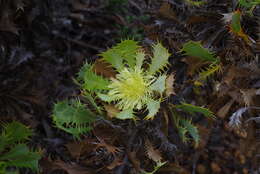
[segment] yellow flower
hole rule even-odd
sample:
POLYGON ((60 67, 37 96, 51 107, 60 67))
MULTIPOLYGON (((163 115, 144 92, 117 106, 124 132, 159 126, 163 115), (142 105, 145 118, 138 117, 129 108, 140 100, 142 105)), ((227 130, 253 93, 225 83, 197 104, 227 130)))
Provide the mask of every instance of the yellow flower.
POLYGON ((150 89, 150 85, 155 81, 155 77, 150 75, 146 75, 142 70, 137 68, 133 69, 124 68, 118 75, 117 73, 116 79, 112 79, 112 83, 107 87, 111 89, 110 90, 107 94, 111 97, 112 101, 117 101, 117 104, 116 104, 118 108, 123 110, 128 109, 140 109, 146 105, 149 99, 151 99, 152 95, 152 90, 150 89))

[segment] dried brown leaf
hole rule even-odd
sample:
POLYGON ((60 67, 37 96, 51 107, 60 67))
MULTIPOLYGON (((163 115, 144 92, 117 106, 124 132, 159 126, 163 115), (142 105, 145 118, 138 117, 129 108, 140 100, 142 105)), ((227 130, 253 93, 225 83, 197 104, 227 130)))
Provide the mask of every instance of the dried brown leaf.
POLYGON ((116 167, 122 165, 123 163, 123 162, 120 158, 116 157, 113 161, 112 163, 105 167, 108 168, 106 169, 112 170, 116 167))
POLYGON ((141 171, 141 166, 140 168, 141 162, 140 161, 136 156, 136 152, 134 151, 132 152, 128 152, 128 155, 129 159, 133 165, 133 167, 134 167, 136 171, 141 171))
POLYGON ((211 132, 211 128, 207 128, 207 127, 199 125, 196 125, 199 131, 200 139, 198 149, 203 149, 208 143, 208 142, 210 135, 211 132))
POLYGON ((116 76, 116 72, 109 63, 102 61, 104 60, 98 59, 97 59, 94 64, 93 69, 93 71, 97 73, 99 75, 101 75, 107 78, 115 77, 116 76))
POLYGON ((241 89, 240 91, 242 94, 244 102, 246 106, 253 106, 253 98, 256 94, 257 90, 255 89, 247 89, 243 90, 241 89))
POLYGON ((85 139, 79 142, 72 142, 65 145, 73 158, 79 159, 79 158, 82 154, 89 153, 93 151, 95 148, 97 146, 92 143, 96 140, 94 139, 85 139))
POLYGON ((232 81, 237 78, 243 77, 247 77, 251 74, 250 73, 247 69, 239 68, 235 66, 232 66, 228 68, 228 72, 226 76, 224 77, 223 82, 224 82, 228 85, 232 84, 232 81))
POLYGON ((59 160, 55 161, 54 164, 58 166, 62 169, 64 170, 69 174, 93 174, 94 172, 87 168, 81 166, 77 164, 69 164, 59 160))
POLYGON ((121 111, 114 106, 115 105, 108 104, 104 104, 104 107, 107 112, 107 114, 109 118, 113 118, 117 116, 116 115, 121 111))
POLYGON ((11 18, 10 20, 9 14, 5 13, 4 13, 0 20, 0 31, 4 31, 11 32, 17 35, 19 34, 18 31, 18 27, 17 29, 15 25, 12 20, 11 18))
POLYGON ((232 99, 228 102, 222 107, 218 110, 217 115, 217 116, 221 118, 225 118, 225 117, 228 113, 230 109, 234 102, 234 100, 232 99))
POLYGON ((154 160, 152 161, 157 162, 162 161, 162 159, 161 152, 157 149, 155 149, 151 142, 148 140, 146 140, 145 143, 146 153, 149 159, 154 160))
POLYGON ((167 167, 165 167, 159 170, 162 172, 167 172, 168 174, 168 172, 172 173, 173 172, 179 174, 190 174, 190 172, 183 167, 176 163, 172 162, 173 163, 169 163, 168 162, 167 167))
POLYGON ((166 18, 171 19, 178 22, 178 18, 177 20, 176 15, 175 13, 171 7, 171 5, 169 3, 165 2, 161 5, 161 6, 159 10, 159 15, 161 15, 161 16, 166 18))
POLYGON ((173 86, 175 81, 175 76, 173 73, 169 75, 166 79, 166 96, 169 97, 171 95, 175 95, 176 93, 175 94, 173 86))
POLYGON ((97 137, 99 141, 99 143, 94 143, 97 145, 96 149, 102 147, 104 148, 110 153, 114 156, 116 156, 116 152, 117 153, 121 152, 121 149, 117 147, 116 147, 113 145, 107 143, 102 139, 98 137, 97 137))

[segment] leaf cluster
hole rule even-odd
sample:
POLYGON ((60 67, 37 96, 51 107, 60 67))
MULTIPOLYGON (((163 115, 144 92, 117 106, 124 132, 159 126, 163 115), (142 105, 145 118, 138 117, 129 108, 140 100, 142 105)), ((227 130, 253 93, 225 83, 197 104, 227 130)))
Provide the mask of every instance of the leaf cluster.
POLYGON ((8 167, 23 168, 28 168, 34 171, 38 171, 38 161, 41 157, 39 153, 29 150, 29 149, 25 142, 27 141, 32 134, 32 132, 29 128, 18 122, 13 122, 4 125, 0 136, 0 172, 1 174, 5 174, 7 171, 8 167))
POLYGON ((91 130, 91 128, 90 124, 95 121, 96 117, 94 113, 88 109, 85 105, 78 100, 74 99, 76 100, 62 101, 59 102, 54 105, 53 113, 52 117, 56 127, 64 131, 73 135, 74 137, 79 138, 80 135, 87 132, 91 130))
POLYGON ((208 50, 209 49, 204 48, 200 42, 190 41, 186 43, 183 46, 182 50, 186 56, 195 57, 208 64, 209 64, 206 68, 199 73, 199 76, 197 82, 206 80, 209 77, 217 72, 221 70, 220 60, 219 58, 215 56, 215 54, 208 50))

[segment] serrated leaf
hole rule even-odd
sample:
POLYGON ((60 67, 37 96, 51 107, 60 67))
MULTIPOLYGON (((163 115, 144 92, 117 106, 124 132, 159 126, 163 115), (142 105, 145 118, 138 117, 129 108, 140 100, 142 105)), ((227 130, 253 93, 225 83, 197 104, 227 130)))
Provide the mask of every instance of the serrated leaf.
POLYGON ((201 71, 199 74, 199 80, 205 80, 212 75, 217 72, 220 71, 221 67, 219 64, 211 64, 210 66, 206 68, 206 70, 201 71))
POLYGON ((184 127, 183 128, 180 124, 177 128, 178 129, 178 133, 181 139, 184 143, 187 143, 188 142, 188 138, 186 134, 187 134, 188 130, 184 127))
POLYGON ((103 60, 109 63, 118 71, 122 70, 124 67, 123 61, 123 57, 120 54, 120 53, 115 50, 111 48, 112 49, 107 50, 107 51, 100 54, 102 56, 103 60))
POLYGON ((241 25, 241 12, 238 10, 234 12, 233 11, 231 23, 230 26, 230 28, 231 32, 232 32, 242 38, 247 42, 249 42, 249 40, 248 36, 244 33, 242 28, 241 25))
POLYGON ((13 144, 17 142, 25 141, 26 140, 32 135, 32 131, 29 128, 22 124, 18 122, 12 122, 3 126, 4 128, 3 132, 3 136, 5 136, 8 144, 13 144))
POLYGON ((151 119, 153 119, 155 115, 156 115, 159 110, 160 106, 160 101, 152 100, 150 100, 147 104, 148 115, 144 118, 148 120, 151 119))
POLYGON ((153 54, 152 61, 149 68, 148 73, 152 75, 157 72, 164 68, 169 62, 168 61, 169 56, 170 58, 170 54, 167 49, 163 47, 161 43, 156 43, 158 44, 153 45, 153 54))
POLYGON ((18 158, 24 155, 25 153, 26 155, 29 151, 28 147, 24 144, 16 144, 10 151, 6 153, 1 155, 0 160, 13 160, 18 158))
POLYGON ((136 63, 136 54, 139 48, 136 41, 130 40, 125 40, 115 46, 100 54, 105 61, 109 63, 115 68, 118 70, 116 71, 121 71, 124 67, 124 61, 126 61, 127 65, 133 69, 136 63))
POLYGON ((180 122, 187 131, 191 136, 194 140, 195 141, 195 145, 196 147, 199 143, 200 137, 199 138, 199 133, 197 127, 192 124, 191 121, 192 120, 189 120, 181 119, 180 122))
POLYGON ((143 62, 145 58, 145 53, 141 51, 139 51, 138 53, 137 51, 136 60, 136 67, 137 69, 141 69, 143 64, 143 62))
POLYGON ((233 32, 237 33, 242 31, 241 22, 240 23, 241 17, 241 12, 239 11, 237 11, 233 13, 231 23, 231 28, 233 32))
POLYGON ((159 76, 155 82, 150 86, 150 89, 158 92, 162 94, 165 90, 166 86, 166 77, 167 77, 164 73, 164 75, 159 76))
POLYGON ((95 117, 94 113, 87 109, 85 105, 83 105, 80 101, 76 100, 69 100, 71 101, 66 101, 55 103, 52 117, 54 122, 57 127, 73 135, 74 137, 79 138, 79 135, 87 132, 91 129, 90 124, 95 121, 95 117))
POLYGON ((86 90, 93 92, 100 90, 105 90, 109 89, 107 87, 109 84, 109 80, 105 79, 101 76, 98 75, 92 71, 92 65, 86 63, 81 69, 78 75, 78 79, 82 85, 82 87, 85 91, 86 90))
POLYGON ((24 144, 17 144, 8 152, 4 154, 0 157, 0 160, 6 161, 6 165, 10 167, 15 167, 22 168, 24 167, 29 168, 35 171, 39 170, 38 169, 38 161, 41 157, 39 153, 35 152, 31 152, 28 147, 24 144))
POLYGON ((97 96, 103 101, 106 102, 110 102, 114 100, 115 99, 111 98, 112 97, 106 94, 98 93, 97 92, 97 96))
POLYGON ((206 108, 193 105, 191 104, 183 103, 179 105, 174 106, 176 107, 174 108, 181 109, 183 111, 187 112, 193 115, 193 114, 197 113, 201 113, 202 114, 206 117, 211 118, 215 118, 214 114, 210 110, 206 108))
POLYGON ((38 161, 41 157, 39 156, 41 155, 36 152, 29 152, 29 153, 22 157, 20 158, 22 159, 18 159, 11 161, 7 162, 7 165, 11 167, 12 166, 14 166, 20 168, 29 168, 33 171, 38 171, 38 161))
POLYGON ((214 53, 211 52, 207 49, 202 46, 200 42, 190 41, 186 43, 183 46, 182 51, 186 52, 184 54, 184 55, 189 56, 200 58, 202 60, 212 62, 219 62, 219 59, 215 57, 214 53))
POLYGON ((116 118, 124 120, 127 119, 135 119, 135 115, 133 114, 133 110, 131 109, 126 109, 128 110, 124 110, 116 114, 116 118))

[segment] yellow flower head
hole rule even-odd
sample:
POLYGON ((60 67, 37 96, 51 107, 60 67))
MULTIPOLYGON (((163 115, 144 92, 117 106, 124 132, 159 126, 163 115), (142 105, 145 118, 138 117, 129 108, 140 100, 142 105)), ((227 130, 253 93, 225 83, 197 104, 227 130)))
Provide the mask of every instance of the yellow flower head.
POLYGON ((135 68, 134 70, 125 68, 116 76, 116 79, 112 79, 112 83, 108 86, 110 90, 108 94, 111 97, 113 101, 118 101, 117 105, 119 109, 140 109, 145 105, 147 104, 149 98, 151 98, 152 92, 151 88, 150 90, 150 85, 154 82, 155 78, 151 75, 147 75, 140 69, 135 68))

